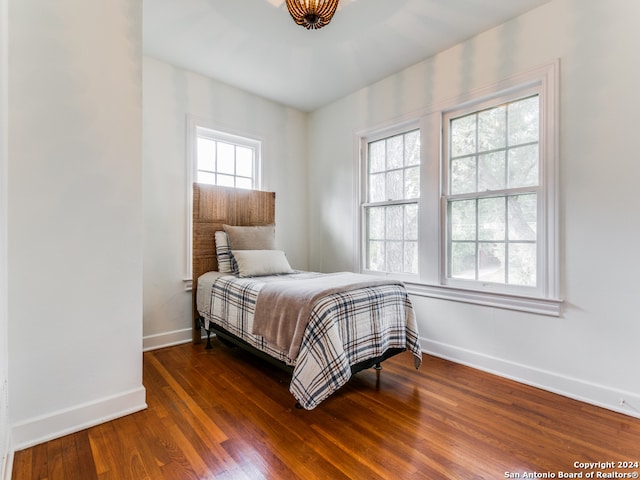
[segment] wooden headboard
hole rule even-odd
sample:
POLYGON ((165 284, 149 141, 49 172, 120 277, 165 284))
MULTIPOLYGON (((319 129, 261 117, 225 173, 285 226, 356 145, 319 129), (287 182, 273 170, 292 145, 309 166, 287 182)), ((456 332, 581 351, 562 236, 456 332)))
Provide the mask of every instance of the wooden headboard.
POLYGON ((193 192, 192 273, 193 343, 200 342, 202 333, 198 321, 198 314, 196 306, 197 280, 205 272, 218 270, 214 236, 216 231, 223 230, 223 225, 255 226, 275 224, 275 192, 239 189, 194 183, 193 192))

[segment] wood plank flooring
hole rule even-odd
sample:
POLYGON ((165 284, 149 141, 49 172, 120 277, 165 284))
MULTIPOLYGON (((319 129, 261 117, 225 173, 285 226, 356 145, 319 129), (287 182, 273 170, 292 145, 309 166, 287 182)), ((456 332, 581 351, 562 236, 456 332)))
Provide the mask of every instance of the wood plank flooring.
POLYGON ((312 411, 297 410, 288 389, 287 374, 243 352, 214 342, 214 349, 206 351, 202 345, 183 345, 144 353, 144 381, 149 409, 15 453, 13 480, 32 479, 118 479, 422 479, 579 478, 607 478, 596 473, 640 473, 640 468, 587 469, 575 468, 574 462, 640 461, 640 420, 628 417, 426 355, 422 367, 415 371, 410 354, 402 354, 385 362, 381 373, 371 370, 358 373, 347 386, 312 411), (562 477, 560 472, 584 476, 562 477), (534 477, 551 472, 556 477, 534 477))

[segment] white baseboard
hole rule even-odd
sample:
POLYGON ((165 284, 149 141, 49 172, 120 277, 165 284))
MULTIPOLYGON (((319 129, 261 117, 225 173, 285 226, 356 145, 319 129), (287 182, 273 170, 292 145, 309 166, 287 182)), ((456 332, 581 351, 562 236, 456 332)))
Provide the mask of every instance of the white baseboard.
POLYGON ((17 451, 97 425, 147 408, 145 387, 142 387, 116 395, 108 397, 28 420, 11 426, 11 435, 13 443, 12 451, 17 451))
POLYGON ((187 328, 153 335, 143 336, 143 351, 148 351, 171 346, 187 343, 192 341, 192 328, 187 328))
MULTIPOLYGON (((189 328, 159 334, 151 335, 143 337, 143 351, 149 351, 181 344, 190 343, 192 340, 192 330, 189 328)), ((201 338, 205 341, 207 339, 206 334, 203 334, 201 338)), ((211 338, 215 337, 215 334, 211 333, 211 338)))
POLYGON ((561 395, 633 417, 640 418, 640 394, 621 390, 552 372, 490 356, 485 354, 426 339, 420 339, 423 352, 480 370, 561 395))

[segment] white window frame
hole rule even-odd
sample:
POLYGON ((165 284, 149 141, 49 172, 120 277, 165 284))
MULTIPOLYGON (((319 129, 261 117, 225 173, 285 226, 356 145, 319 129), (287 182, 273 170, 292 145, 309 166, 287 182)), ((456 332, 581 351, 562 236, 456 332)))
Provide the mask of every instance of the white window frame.
POLYGON ((366 191, 362 182, 366 166, 366 148, 362 147, 364 141, 418 121, 421 134, 421 191, 419 203, 419 278, 402 278, 410 292, 416 295, 553 316, 561 314, 559 249, 558 204, 558 108, 559 64, 558 60, 540 67, 404 117, 392 123, 356 133, 358 149, 356 161, 360 174, 357 187, 358 204, 358 220, 356 270, 364 272, 364 219, 362 207, 366 191), (538 203, 538 284, 536 288, 502 288, 494 284, 454 282, 447 278, 446 227, 446 200, 443 187, 446 180, 444 141, 444 118, 449 112, 473 109, 482 104, 501 103, 501 99, 510 98, 533 90, 540 95, 540 128, 539 149, 540 153, 538 203))
POLYGON ((261 190, 263 183, 262 179, 263 145, 263 140, 256 134, 234 130, 203 118, 188 114, 186 125, 186 181, 187 209, 186 270, 185 277, 183 281, 185 290, 190 291, 192 287, 192 239, 193 217, 193 184, 196 180, 198 168, 197 161, 197 138, 200 132, 206 131, 209 138, 225 142, 254 148, 256 153, 254 160, 254 190, 261 190))
POLYGON ((360 178, 362 179, 360 187, 362 194, 360 205, 361 230, 360 249, 362 253, 359 260, 361 266, 360 270, 364 273, 372 273, 380 275, 392 275, 405 281, 417 281, 418 274, 402 273, 392 273, 370 270, 366 268, 367 262, 366 256, 368 251, 367 244, 367 238, 366 209, 373 206, 384 206, 414 204, 419 204, 419 198, 415 199, 392 200, 372 203, 369 202, 368 195, 368 144, 397 135, 402 135, 418 129, 420 135, 420 121, 411 121, 373 132, 366 136, 360 137, 360 151, 362 152, 363 160, 360 164, 361 171, 360 178))
MULTIPOLYGON (((505 187, 500 191, 474 192, 456 195, 449 192, 450 172, 449 164, 450 157, 449 146, 449 124, 450 120, 479 112, 529 97, 538 96, 538 102, 542 102, 540 84, 522 89, 465 106, 464 108, 443 112, 442 173, 442 200, 441 204, 442 208, 441 215, 447 228, 443 228, 441 232, 441 258, 444 264, 441 268, 442 283, 454 287, 465 289, 487 291, 496 291, 500 293, 541 297, 545 296, 544 280, 546 279, 546 244, 544 240, 547 232, 545 219, 546 217, 544 195, 545 183, 543 179, 543 167, 545 163, 540 140, 538 144, 538 181, 535 186, 521 187, 516 189, 505 187), (538 282, 536 286, 521 286, 510 284, 494 283, 477 280, 454 278, 449 271, 451 254, 449 250, 448 225, 448 205, 450 199, 462 199, 475 200, 485 197, 495 197, 504 198, 508 196, 521 194, 535 194, 537 201, 537 224, 542 228, 537 228, 536 242, 537 260, 536 269, 538 282)), ((540 107, 540 116, 544 111, 540 107)))
MULTIPOLYGON (((253 174, 252 177, 244 177, 235 173, 232 175, 224 175, 236 178, 251 178, 252 182, 252 189, 259 189, 260 183, 260 174, 259 176, 260 166, 261 141, 249 137, 232 134, 197 124, 195 127, 195 146, 192 163, 194 181, 197 181, 199 171, 197 157, 197 138, 204 138, 229 145, 246 147, 254 151, 254 155, 252 169, 253 174)), ((212 171, 213 174, 220 175, 219 171, 212 171)), ((244 187, 234 187, 238 189, 244 187)))

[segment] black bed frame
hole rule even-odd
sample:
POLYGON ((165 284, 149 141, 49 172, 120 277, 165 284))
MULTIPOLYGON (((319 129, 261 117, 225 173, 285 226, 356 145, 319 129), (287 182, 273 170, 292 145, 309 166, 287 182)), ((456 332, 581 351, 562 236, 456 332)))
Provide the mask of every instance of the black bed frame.
MULTIPOLYGON (((204 319, 200 317, 200 326, 207 332, 207 341, 205 349, 212 349, 211 338, 213 332, 222 342, 237 346, 263 360, 291 375, 293 372, 294 367, 286 363, 271 356, 249 344, 240 338, 210 321, 208 331, 204 326, 204 319)), ((382 370, 381 363, 390 358, 405 351, 405 348, 389 348, 380 356, 359 362, 351 366, 351 371, 352 375, 356 373, 373 367, 377 370, 382 370)), ((297 401, 296 408, 303 408, 297 401)))

